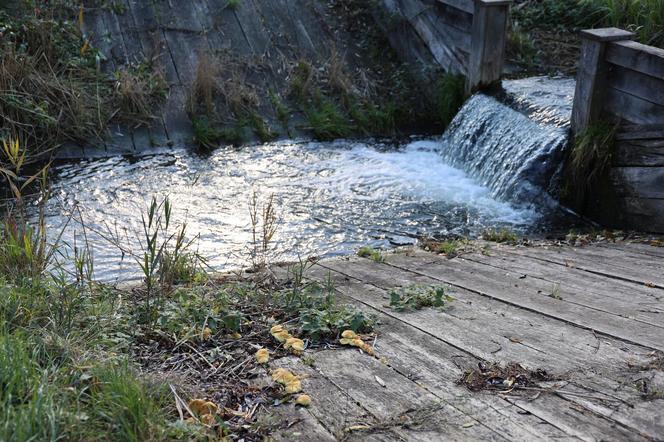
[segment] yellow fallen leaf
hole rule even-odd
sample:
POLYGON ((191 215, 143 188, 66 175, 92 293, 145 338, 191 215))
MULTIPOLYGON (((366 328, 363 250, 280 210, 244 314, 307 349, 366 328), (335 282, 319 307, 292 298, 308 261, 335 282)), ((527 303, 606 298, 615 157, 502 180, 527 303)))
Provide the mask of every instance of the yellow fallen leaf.
POLYGON ((242 336, 239 332, 235 332, 230 335, 233 339, 238 339, 242 338, 242 336))
POLYGON ((293 373, 288 370, 281 368, 279 368, 273 371, 272 376, 273 380, 281 384, 285 385, 294 380, 299 379, 293 373))
POLYGON ((273 334, 271 335, 280 342, 283 343, 287 341, 291 336, 287 331, 283 330, 273 334))
POLYGON ((269 360, 269 353, 267 349, 263 348, 260 348, 255 354, 255 358, 258 364, 266 364, 269 360))
POLYGON ((284 346, 285 349, 291 349, 294 353, 298 354, 302 352, 304 349, 304 341, 300 339, 293 337, 292 337, 288 339, 287 340, 284 346))
POLYGON ((311 399, 310 395, 302 394, 298 396, 296 400, 296 404, 304 407, 308 407, 311 403, 311 399))
POLYGON ((294 378, 286 384, 286 393, 291 394, 297 393, 301 391, 301 383, 299 379, 295 378, 294 378))
POLYGON ((287 370, 283 368, 276 368, 272 373, 272 379, 275 381, 279 382, 283 377, 287 370))
POLYGON ((202 330, 202 334, 201 335, 203 340, 208 340, 210 339, 212 335, 212 330, 208 327, 206 327, 202 330))
POLYGON ((374 356, 374 351, 372 347, 365 343, 363 343, 360 347, 361 350, 368 354, 372 356, 374 356))
POLYGON ((274 335, 274 334, 284 331, 288 332, 287 331, 287 329, 282 325, 278 324, 270 328, 270 333, 274 335))
POLYGON ((215 415, 211 414, 208 414, 201 416, 200 421, 204 424, 208 426, 214 426, 216 423, 216 419, 215 415))
POLYGON ((193 412, 199 416, 202 416, 216 413, 218 410, 218 406, 212 402, 201 399, 192 399, 188 404, 189 409, 193 412))
POLYGON ((352 340, 350 345, 357 347, 361 347, 365 344, 364 343, 360 338, 356 338, 352 340))
POLYGON ((348 338, 342 338, 339 340, 340 344, 345 345, 351 345, 351 344, 353 340, 348 338))
POLYGON ((357 335, 354 331, 350 330, 346 330, 341 333, 342 338, 351 339, 355 339, 359 337, 357 335))

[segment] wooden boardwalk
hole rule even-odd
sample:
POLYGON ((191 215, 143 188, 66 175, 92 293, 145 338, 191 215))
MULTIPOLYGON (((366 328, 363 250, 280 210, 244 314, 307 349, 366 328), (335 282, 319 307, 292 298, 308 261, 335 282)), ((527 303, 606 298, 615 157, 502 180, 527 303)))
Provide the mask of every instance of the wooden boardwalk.
POLYGON ((321 261, 309 272, 312 278, 333 277, 342 301, 353 303, 379 319, 374 358, 355 349, 332 349, 313 352, 308 359, 285 359, 275 361, 274 366, 287 366, 305 377, 302 387, 314 398, 310 408, 293 410, 292 426, 277 436, 285 440, 478 440, 664 440, 664 366, 652 364, 664 349, 664 249, 643 244, 605 243, 576 248, 547 246, 531 247, 491 246, 489 251, 468 253, 453 259, 419 250, 410 250, 388 255, 384 264, 361 258, 321 261), (540 368, 562 376, 563 380, 546 383, 547 392, 536 389, 502 394, 492 391, 471 392, 457 383, 467 369, 476 368, 481 361, 502 363, 517 362, 530 369, 540 368), (428 308, 404 313, 389 308, 389 290, 415 284, 444 285, 456 299, 447 310, 428 308), (661 398, 645 398, 642 390, 644 383, 661 398))

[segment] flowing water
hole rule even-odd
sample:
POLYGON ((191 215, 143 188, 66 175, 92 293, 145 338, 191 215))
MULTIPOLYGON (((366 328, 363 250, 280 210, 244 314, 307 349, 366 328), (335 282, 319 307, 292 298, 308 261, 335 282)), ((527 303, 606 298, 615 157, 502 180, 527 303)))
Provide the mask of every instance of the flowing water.
POLYGON ((504 227, 530 232, 547 224, 549 214, 555 205, 545 192, 554 176, 566 135, 564 101, 556 91, 544 92, 537 103, 520 89, 533 90, 521 82, 507 83, 507 99, 479 94, 470 99, 443 138, 412 141, 398 145, 375 142, 340 141, 332 143, 280 142, 236 149, 222 149, 203 157, 183 148, 135 158, 119 157, 63 163, 55 168, 53 195, 48 206, 48 227, 55 233, 73 216, 63 233, 63 242, 80 244, 84 225, 95 256, 96 276, 104 282, 138 275, 136 263, 107 241, 113 235, 135 251, 141 250, 137 235, 141 228, 141 217, 152 196, 171 198, 177 222, 186 222, 190 233, 199 235, 195 246, 217 271, 246 265, 251 234, 249 202, 254 191, 264 200, 273 194, 280 224, 274 241, 275 259, 290 260, 311 255, 326 256, 352 253, 361 246, 385 247, 414 243, 420 236, 479 235, 484 229, 504 227), (503 104, 508 100, 521 103, 503 104))

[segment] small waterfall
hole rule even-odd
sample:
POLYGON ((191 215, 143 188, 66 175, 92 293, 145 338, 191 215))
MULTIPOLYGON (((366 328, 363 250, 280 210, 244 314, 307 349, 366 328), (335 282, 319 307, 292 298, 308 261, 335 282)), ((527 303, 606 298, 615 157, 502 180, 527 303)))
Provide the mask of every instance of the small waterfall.
POLYGON ((442 138, 442 155, 447 162, 464 170, 481 183, 490 188, 495 197, 521 205, 556 206, 555 200, 550 195, 555 192, 557 179, 560 172, 564 151, 568 138, 574 84, 574 80, 539 77, 520 80, 504 81, 502 90, 494 95, 476 94, 467 101, 442 138))

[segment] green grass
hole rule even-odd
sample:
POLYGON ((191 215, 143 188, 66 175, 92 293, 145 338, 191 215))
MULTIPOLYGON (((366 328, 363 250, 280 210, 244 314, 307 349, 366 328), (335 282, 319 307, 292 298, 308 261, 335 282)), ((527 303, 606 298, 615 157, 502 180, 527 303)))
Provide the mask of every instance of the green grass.
POLYGON ((228 0, 227 7, 228 8, 232 9, 230 10, 234 10, 238 9, 241 4, 241 0, 228 0))
POLYGON ((448 258, 452 258, 457 256, 459 247, 460 245, 459 241, 451 240, 453 241, 444 241, 436 245, 436 251, 439 253, 445 254, 448 258))
POLYGON ((664 0, 585 0, 598 7, 602 15, 602 23, 607 25, 625 28, 636 33, 641 43, 657 46, 664 49, 664 0))
POLYGON ((349 120, 340 107, 330 99, 324 96, 318 96, 312 103, 305 107, 304 111, 308 124, 308 128, 316 139, 323 140, 331 140, 348 137, 353 133, 353 129, 349 120))
POLYGON ((504 243, 514 245, 518 243, 519 239, 518 235, 514 232, 506 228, 500 229, 488 229, 483 231, 481 236, 484 240, 492 242, 500 243, 504 243))
POLYGON ((438 117, 443 127, 447 127, 455 117, 465 100, 465 77, 459 75, 447 74, 443 74, 440 78, 437 85, 436 106, 438 113, 438 117))
POLYGON ((385 257, 383 255, 380 251, 367 246, 358 249, 357 256, 365 258, 368 258, 377 263, 381 263, 385 261, 385 257))
POLYGON ((603 178, 611 163, 613 155, 615 133, 617 128, 615 124, 610 124, 606 122, 600 122, 589 127, 580 133, 576 134, 570 156, 566 163, 565 170, 566 179, 563 188, 564 198, 569 200, 574 207, 583 207, 586 196, 590 194, 599 181, 603 178))

